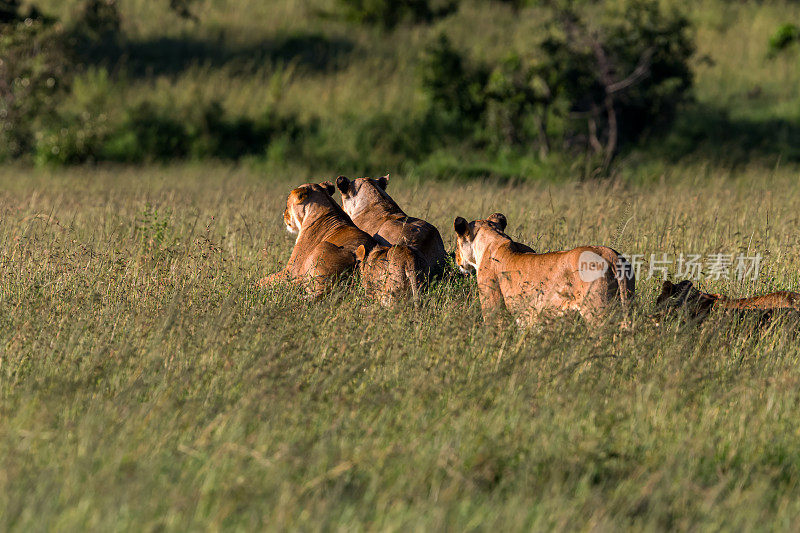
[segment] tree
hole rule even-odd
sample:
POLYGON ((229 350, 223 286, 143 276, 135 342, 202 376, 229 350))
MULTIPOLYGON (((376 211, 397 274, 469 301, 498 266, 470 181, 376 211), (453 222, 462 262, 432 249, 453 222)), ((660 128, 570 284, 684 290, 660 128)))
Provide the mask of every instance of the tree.
POLYGON ((688 62, 695 49, 689 34, 689 21, 678 12, 663 12, 656 0, 628 0, 619 12, 609 8, 599 24, 579 13, 574 3, 549 2, 554 14, 553 25, 556 31, 541 45, 546 57, 544 70, 549 72, 550 87, 568 100, 571 119, 585 122, 585 133, 591 150, 602 157, 602 168, 607 169, 622 143, 636 138, 656 125, 666 125, 672 120, 679 105, 688 99, 693 80, 688 62))

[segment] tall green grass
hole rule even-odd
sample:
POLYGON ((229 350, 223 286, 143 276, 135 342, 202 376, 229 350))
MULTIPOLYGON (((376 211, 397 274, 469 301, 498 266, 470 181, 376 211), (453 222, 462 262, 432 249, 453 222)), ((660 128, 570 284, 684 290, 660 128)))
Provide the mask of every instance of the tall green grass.
MULTIPOLYGON (((800 364, 795 322, 780 323, 761 331, 719 319, 696 330, 671 321, 658 330, 646 319, 660 282, 640 278, 633 332, 590 331, 570 318, 545 327, 494 329, 482 326, 473 279, 449 279, 424 296, 419 310, 388 311, 365 299, 356 283, 314 303, 288 290, 255 290, 254 281, 285 263, 293 242, 283 228, 281 213, 289 188, 312 178, 301 169, 260 171, 220 165, 38 171, 9 167, 0 170, 0 302, 0 516, 5 530, 351 529, 793 529, 798 516, 800 364)), ((389 190, 408 212, 436 223, 450 248, 456 214, 472 219, 500 210, 509 217, 508 233, 542 251, 600 242, 629 253, 760 252, 766 259, 757 282, 704 281, 704 288, 737 296, 776 288, 800 290, 800 237, 795 199, 800 192, 794 171, 756 167, 730 172, 688 165, 636 181, 497 184, 481 181, 428 183, 395 175, 389 190)))

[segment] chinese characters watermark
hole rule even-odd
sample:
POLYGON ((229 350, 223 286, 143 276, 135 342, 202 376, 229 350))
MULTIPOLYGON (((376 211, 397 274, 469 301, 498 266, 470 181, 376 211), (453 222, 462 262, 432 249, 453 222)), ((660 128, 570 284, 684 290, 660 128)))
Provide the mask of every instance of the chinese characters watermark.
MULTIPOLYGON (((665 253, 653 253, 648 256, 644 254, 621 254, 613 267, 613 273, 618 279, 634 277, 638 279, 667 278, 670 271, 675 271, 677 279, 688 279, 697 281, 704 277, 711 280, 732 279, 739 281, 756 280, 759 274, 762 258, 761 254, 754 255, 715 253, 705 255, 680 253, 676 257, 665 253)), ((583 281, 590 282, 603 277, 611 265, 601 256, 591 251, 584 251, 579 258, 579 274, 583 281)))

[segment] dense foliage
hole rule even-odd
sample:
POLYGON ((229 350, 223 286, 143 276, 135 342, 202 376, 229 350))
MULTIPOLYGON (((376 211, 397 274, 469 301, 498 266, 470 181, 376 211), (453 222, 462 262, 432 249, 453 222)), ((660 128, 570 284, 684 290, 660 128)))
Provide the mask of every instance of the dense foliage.
POLYGON ((475 128, 475 139, 490 141, 494 146, 513 146, 537 141, 542 152, 546 152, 556 134, 558 145, 566 147, 581 142, 602 155, 608 165, 620 145, 635 141, 648 130, 669 125, 679 107, 690 95, 692 76, 689 64, 694 48, 688 33, 688 20, 679 13, 660 10, 657 2, 634 0, 625 4, 623 9, 608 10, 600 24, 591 22, 572 8, 557 8, 553 14, 553 31, 541 44, 537 60, 524 61, 515 55, 496 65, 472 65, 443 37, 430 48, 422 80, 435 106, 475 128), (547 123, 552 113, 565 119, 565 127, 557 132, 548 132, 547 123))
POLYGON ((250 25, 249 12, 264 16, 262 7, 230 16, 211 5, 191 0, 172 0, 146 6, 105 0, 74 0, 67 10, 50 0, 39 0, 40 8, 14 1, 0 3, 0 159, 59 165, 99 161, 140 162, 211 158, 301 162, 336 172, 416 171, 431 176, 597 175, 616 172, 611 163, 620 156, 675 159, 709 145, 715 156, 745 163, 752 155, 796 159, 800 129, 786 112, 793 95, 780 96, 780 64, 792 58, 791 44, 797 40, 795 25, 783 24, 773 36, 748 34, 747 42, 763 57, 765 47, 787 50, 767 64, 771 74, 754 74, 737 85, 706 76, 702 103, 693 103, 698 72, 733 72, 718 45, 703 44, 703 54, 694 54, 698 40, 689 21, 690 9, 679 11, 658 0, 546 1, 488 2, 340 0, 336 14, 297 4, 265 8, 281 15, 250 25), (716 90, 726 97, 709 98, 716 90), (725 69, 713 65, 724 58, 725 69))
POLYGON ((800 26, 792 23, 786 23, 781 25, 769 39, 769 50, 770 54, 774 55, 786 49, 795 43, 800 42, 800 26))
POLYGON ((61 27, 35 10, 22 6, 15 0, 0 3, 0 161, 10 157, 18 157, 32 152, 38 126, 52 114, 68 89, 72 75, 70 71, 71 59, 68 54, 67 36, 61 27))

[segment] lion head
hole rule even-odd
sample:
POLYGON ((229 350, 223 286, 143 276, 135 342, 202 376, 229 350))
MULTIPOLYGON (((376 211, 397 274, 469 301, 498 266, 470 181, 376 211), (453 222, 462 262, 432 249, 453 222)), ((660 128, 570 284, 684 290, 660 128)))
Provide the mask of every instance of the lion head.
POLYGON ((353 217, 361 211, 376 203, 381 203, 387 200, 394 202, 385 192, 389 179, 388 175, 376 179, 372 178, 364 177, 351 180, 344 176, 339 176, 336 181, 336 186, 342 194, 342 206, 344 210, 349 216, 353 217))
POLYGON ((691 315, 696 316, 707 312, 713 305, 716 300, 714 295, 707 294, 702 292, 696 288, 691 280, 684 280, 675 284, 667 280, 663 282, 661 294, 656 298, 656 305, 666 312, 681 309, 687 310, 691 315))
POLYGON ((463 217, 457 217, 454 222, 454 227, 457 237, 455 252, 455 260, 461 272, 466 275, 474 272, 477 270, 479 259, 474 252, 473 247, 473 243, 480 230, 485 229, 503 234, 507 224, 507 220, 504 214, 499 213, 495 213, 484 220, 477 220, 468 223, 463 217))
POLYGON ((333 201, 332 194, 336 191, 333 185, 329 180, 318 184, 304 184, 292 190, 289 194, 283 216, 285 225, 289 234, 298 235, 305 219, 310 213, 312 206, 317 206, 321 204, 327 207, 339 206, 333 201))

